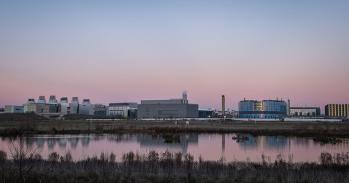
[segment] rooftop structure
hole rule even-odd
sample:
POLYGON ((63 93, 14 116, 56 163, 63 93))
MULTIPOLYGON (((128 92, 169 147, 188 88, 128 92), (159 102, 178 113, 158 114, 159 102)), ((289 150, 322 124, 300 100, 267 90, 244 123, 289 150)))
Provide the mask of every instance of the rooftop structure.
POLYGON ((46 102, 45 96, 39 96, 37 103, 41 103, 45 104, 46 102))

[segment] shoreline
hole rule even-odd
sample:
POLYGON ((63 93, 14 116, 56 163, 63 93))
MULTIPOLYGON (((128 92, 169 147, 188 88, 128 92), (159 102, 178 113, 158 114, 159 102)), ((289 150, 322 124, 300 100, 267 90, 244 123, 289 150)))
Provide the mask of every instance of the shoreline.
POLYGON ((295 136, 309 136, 307 137, 321 136, 349 137, 349 123, 341 122, 335 122, 331 123, 327 122, 279 122, 273 121, 269 122, 233 121, 190 121, 188 126, 185 121, 159 121, 137 120, 122 120, 112 121, 96 120, 92 121, 84 120, 35 120, 31 121, 19 120, 14 121, 0 121, 0 136, 14 136, 24 134, 98 134, 105 133, 109 134, 126 133, 203 133, 248 133, 254 135, 272 135, 295 136))

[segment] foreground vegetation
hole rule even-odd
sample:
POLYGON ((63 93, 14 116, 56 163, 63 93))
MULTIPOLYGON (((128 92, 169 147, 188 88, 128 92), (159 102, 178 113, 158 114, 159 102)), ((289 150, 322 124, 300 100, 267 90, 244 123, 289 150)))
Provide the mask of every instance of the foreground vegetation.
POLYGON ((68 153, 62 157, 56 153, 51 153, 46 160, 43 160, 39 154, 31 154, 19 149, 7 157, 6 153, 0 151, 0 182, 53 182, 57 183, 82 182, 205 182, 260 183, 328 183, 332 182, 341 183, 347 182, 349 175, 349 153, 332 155, 328 153, 322 153, 320 159, 320 163, 297 163, 287 162, 279 158, 273 162, 262 161, 261 163, 241 162, 235 162, 225 163, 222 161, 205 161, 200 158, 196 162, 191 154, 186 154, 165 152, 160 154, 156 152, 152 151, 145 155, 142 155, 131 152, 124 154, 121 161, 116 162, 116 156, 113 154, 102 154, 98 157, 94 157, 82 160, 76 162, 72 161, 72 156, 68 153))

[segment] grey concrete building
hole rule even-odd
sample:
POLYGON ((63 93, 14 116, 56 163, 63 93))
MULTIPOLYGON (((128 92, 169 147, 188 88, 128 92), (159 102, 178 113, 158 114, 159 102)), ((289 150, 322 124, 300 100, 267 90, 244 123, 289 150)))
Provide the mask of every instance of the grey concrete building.
POLYGON ((108 107, 108 110, 107 115, 111 117, 121 118, 125 118, 129 119, 130 118, 134 118, 136 117, 136 113, 138 105, 139 104, 135 103, 126 102, 124 103, 110 103, 108 107))
POLYGON ((189 104, 188 102, 187 95, 184 91, 182 99, 157 100, 142 100, 140 105, 138 105, 138 107, 137 118, 141 119, 154 118, 152 119, 174 118, 197 118, 198 116, 198 104, 189 104))
POLYGON ((83 99, 83 101, 81 105, 79 105, 79 114, 84 115, 94 115, 93 106, 90 101, 90 99, 83 99))
POLYGON ((293 117, 316 117, 320 116, 320 107, 290 107, 290 116, 293 117))

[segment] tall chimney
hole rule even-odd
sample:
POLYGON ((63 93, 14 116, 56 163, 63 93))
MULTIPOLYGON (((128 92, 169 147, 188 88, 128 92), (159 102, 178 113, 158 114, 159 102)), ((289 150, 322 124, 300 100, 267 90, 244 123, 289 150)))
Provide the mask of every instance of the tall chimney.
POLYGON ((222 95, 222 115, 223 119, 225 115, 225 97, 226 96, 222 95))

